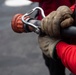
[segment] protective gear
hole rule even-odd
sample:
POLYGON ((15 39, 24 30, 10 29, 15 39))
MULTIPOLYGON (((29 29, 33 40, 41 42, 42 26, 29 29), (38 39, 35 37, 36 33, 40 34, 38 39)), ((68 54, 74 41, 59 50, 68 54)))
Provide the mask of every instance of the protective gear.
POLYGON ((47 35, 42 36, 40 35, 38 39, 39 45, 42 51, 46 56, 51 57, 53 58, 53 54, 54 52, 55 46, 60 40, 56 38, 51 37, 47 35))
POLYGON ((65 6, 61 6, 55 11, 51 12, 48 16, 43 19, 42 19, 41 23, 41 27, 42 31, 46 33, 47 35, 54 36, 60 36, 60 28, 65 28, 71 26, 74 20, 73 19, 71 16, 73 12, 71 11, 69 7, 65 6))

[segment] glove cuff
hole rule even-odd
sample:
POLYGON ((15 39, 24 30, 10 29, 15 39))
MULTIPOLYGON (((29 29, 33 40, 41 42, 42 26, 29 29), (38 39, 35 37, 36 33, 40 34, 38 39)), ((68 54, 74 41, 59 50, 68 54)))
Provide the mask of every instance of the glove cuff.
POLYGON ((54 43, 50 44, 49 45, 49 50, 48 48, 50 55, 50 56, 52 59, 56 59, 57 58, 56 49, 57 48, 55 48, 57 43, 62 40, 56 40, 54 43))

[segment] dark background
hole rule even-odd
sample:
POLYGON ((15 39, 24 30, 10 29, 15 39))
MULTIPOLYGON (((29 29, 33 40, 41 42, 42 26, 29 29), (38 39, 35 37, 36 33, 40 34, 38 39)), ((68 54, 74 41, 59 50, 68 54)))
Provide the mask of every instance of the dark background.
MULTIPOLYGON (((21 7, 23 6, 17 7, 11 7, 4 5, 4 0, 0 0, 0 75, 49 75, 48 71, 44 63, 44 62, 41 51, 39 48, 38 42, 37 39, 38 35, 34 33, 29 33, 25 34, 25 33, 20 34, 13 32, 12 28, 11 27, 11 20, 14 15, 18 13, 23 13, 23 14, 27 12, 29 10, 33 8, 39 4, 35 3, 32 3, 32 4, 28 6, 25 6, 21 7)), ((66 71, 66 75, 69 75, 69 71, 67 69, 66 71)))

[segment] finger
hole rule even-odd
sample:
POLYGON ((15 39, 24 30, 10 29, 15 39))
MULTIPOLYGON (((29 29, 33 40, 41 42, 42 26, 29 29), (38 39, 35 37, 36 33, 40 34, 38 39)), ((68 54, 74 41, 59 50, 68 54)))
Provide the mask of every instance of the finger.
POLYGON ((71 9, 67 6, 62 6, 58 7, 57 11, 63 12, 62 13, 63 16, 65 13, 72 14, 73 13, 71 9))
POLYGON ((56 11, 54 11, 50 13, 47 17, 47 25, 48 25, 46 30, 49 35, 52 36, 53 34, 53 21, 55 14, 56 16, 56 11))
POLYGON ((57 10, 57 15, 55 17, 56 24, 58 24, 66 18, 70 17, 70 15, 74 12, 71 11, 69 7, 65 6, 60 6, 57 10))
POLYGON ((44 26, 44 31, 47 35, 48 34, 47 29, 48 31, 48 24, 49 26, 48 20, 49 18, 47 16, 45 20, 44 18, 44 23, 43 28, 44 26))
POLYGON ((49 25, 50 27, 50 25, 52 21, 51 21, 54 16, 54 12, 56 11, 51 12, 48 16, 46 16, 43 20, 42 18, 41 25, 42 30, 47 31, 48 27, 49 25))
POLYGON ((71 26, 72 25, 74 21, 73 18, 69 18, 65 19, 65 20, 61 22, 61 28, 65 28, 71 26))

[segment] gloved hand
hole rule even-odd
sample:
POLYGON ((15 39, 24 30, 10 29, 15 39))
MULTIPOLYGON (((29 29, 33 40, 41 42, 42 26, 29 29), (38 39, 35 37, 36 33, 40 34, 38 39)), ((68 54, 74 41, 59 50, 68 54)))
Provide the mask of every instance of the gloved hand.
POLYGON ((71 26, 74 20, 73 19, 71 16, 73 12, 71 11, 69 7, 65 6, 60 6, 57 10, 52 12, 47 16, 43 19, 42 18, 41 25, 41 30, 47 34, 47 35, 54 36, 60 36, 60 28, 65 28, 71 26))
POLYGON ((43 53, 48 57, 54 58, 54 52, 56 44, 60 41, 60 39, 51 37, 47 35, 42 35, 41 37, 41 34, 38 38, 39 46, 43 53))

